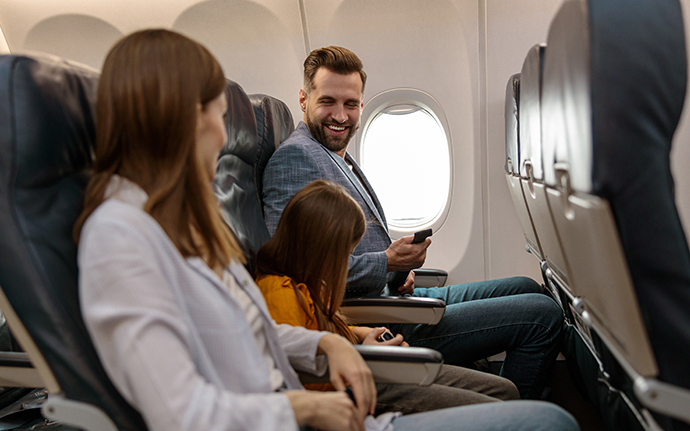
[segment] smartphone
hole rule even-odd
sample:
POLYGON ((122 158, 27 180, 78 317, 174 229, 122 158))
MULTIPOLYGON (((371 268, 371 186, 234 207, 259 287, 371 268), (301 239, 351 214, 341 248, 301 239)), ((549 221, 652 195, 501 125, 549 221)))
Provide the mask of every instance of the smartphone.
POLYGON ((431 236, 433 232, 431 228, 427 228, 429 229, 422 230, 414 233, 414 237, 412 241, 412 244, 420 243, 424 241, 427 237, 431 236))
POLYGON ((380 342, 382 342, 387 341, 395 337, 391 333, 387 328, 386 331, 381 334, 376 340, 380 342))

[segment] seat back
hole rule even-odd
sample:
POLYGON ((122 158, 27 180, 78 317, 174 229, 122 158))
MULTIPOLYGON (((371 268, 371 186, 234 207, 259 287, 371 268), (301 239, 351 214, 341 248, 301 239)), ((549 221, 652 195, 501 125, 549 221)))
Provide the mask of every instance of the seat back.
POLYGON ((549 48, 542 43, 532 47, 528 52, 522 66, 521 73, 519 116, 519 127, 520 157, 521 162, 520 173, 523 194, 530 214, 534 224, 535 240, 540 246, 540 255, 544 263, 542 267, 550 285, 556 285, 565 290, 570 290, 568 263, 562 250, 561 241, 555 228, 548 202, 544 166, 548 165, 550 151, 548 145, 542 138, 542 96, 543 62, 544 54, 549 48))
POLYGON ((5 313, 8 319, 14 319, 18 330, 25 329, 27 338, 18 339, 36 366, 46 365, 41 371, 51 393, 62 391, 67 398, 95 405, 107 413, 120 430, 146 430, 142 418, 119 394, 105 374, 81 318, 77 287, 76 245, 72 238, 72 227, 81 210, 83 194, 92 160, 95 133, 94 116, 98 71, 53 57, 8 55, 0 57, 0 233, 0 286, 7 300, 5 313))
POLYGON ((228 100, 229 112, 226 118, 229 135, 228 141, 222 150, 218 163, 214 184, 217 196, 225 219, 237 237, 245 254, 248 269, 253 273, 256 253, 263 244, 271 238, 263 218, 262 197, 262 177, 265 166, 278 145, 292 133, 294 125, 290 112, 284 103, 270 96, 262 95, 247 96, 240 86, 234 83, 229 83, 226 93, 228 100))
POLYGON ((690 253, 675 205, 669 159, 672 139, 681 114, 686 88, 687 72, 684 31, 680 5, 677 0, 566 0, 556 16, 549 30, 547 50, 545 54, 542 104, 543 140, 554 149, 544 172, 545 181, 555 193, 549 195, 549 202, 571 271, 571 284, 582 301, 578 308, 585 321, 601 337, 635 382, 635 393, 643 404, 657 411, 690 421, 690 415, 674 408, 674 402, 684 399, 686 411, 690 392, 662 389, 653 393, 647 390, 657 379, 681 388, 690 388, 690 265, 690 253))
POLYGON ((522 188, 520 173, 519 108, 520 74, 515 74, 509 78, 506 88, 505 105, 506 154, 505 170, 507 182, 511 197, 519 219, 526 242, 527 251, 531 253, 541 262, 543 258, 542 249, 535 231, 533 221, 528 208, 522 188))

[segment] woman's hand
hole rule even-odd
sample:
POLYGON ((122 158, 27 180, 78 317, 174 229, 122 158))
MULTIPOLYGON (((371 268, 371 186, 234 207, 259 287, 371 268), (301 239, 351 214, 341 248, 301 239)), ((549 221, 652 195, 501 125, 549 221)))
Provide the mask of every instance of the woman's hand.
POLYGON ((377 328, 371 328, 367 335, 363 338, 362 344, 371 345, 383 345, 400 346, 407 347, 410 345, 404 341, 402 334, 397 334, 394 338, 384 341, 379 341, 377 340, 387 329, 383 327, 379 327, 377 328))
POLYGON ((318 353, 326 354, 328 359, 330 381, 338 391, 344 391, 348 383, 352 388, 354 397, 362 420, 369 414, 373 414, 376 406, 376 390, 371 371, 361 356, 347 339, 335 334, 326 334, 320 340, 318 346, 318 353))
POLYGON ((299 426, 309 426, 318 429, 340 431, 364 431, 363 419, 354 404, 345 392, 319 392, 296 390, 284 392, 290 402, 299 426))

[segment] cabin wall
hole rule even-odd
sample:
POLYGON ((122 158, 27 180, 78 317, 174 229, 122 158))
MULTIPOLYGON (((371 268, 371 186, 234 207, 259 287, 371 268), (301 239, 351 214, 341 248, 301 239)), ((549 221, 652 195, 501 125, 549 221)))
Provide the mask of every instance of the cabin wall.
MULTIPOLYGON (((205 44, 219 58, 227 76, 241 84, 248 93, 266 93, 287 102, 297 122, 301 119, 297 95, 302 83, 302 61, 310 49, 332 44, 347 46, 361 57, 369 75, 364 102, 381 92, 394 88, 417 88, 437 99, 448 121, 452 146, 453 181, 450 211, 443 225, 435 233, 426 266, 447 269, 452 283, 525 274, 540 279, 537 261, 524 251, 524 241, 506 184, 504 166, 504 93, 508 76, 520 71, 525 54, 532 45, 546 41, 549 24, 561 2, 550 0, 231 0, 144 2, 129 0, 106 2, 75 0, 0 0, 0 52, 44 51, 100 68, 108 48, 122 36, 143 27, 164 27, 180 31, 205 44)), ((690 155, 690 109, 685 109, 673 156, 679 205, 685 226, 690 226, 690 170, 686 168, 690 155)), ((400 174, 415 175, 412 168, 400 174)), ((686 10, 690 0, 681 0, 686 10)))

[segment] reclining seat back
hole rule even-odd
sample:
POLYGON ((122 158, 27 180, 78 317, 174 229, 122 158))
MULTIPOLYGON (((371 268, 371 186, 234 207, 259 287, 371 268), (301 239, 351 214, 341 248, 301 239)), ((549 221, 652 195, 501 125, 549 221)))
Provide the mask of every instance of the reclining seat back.
POLYGON ((0 233, 0 287, 9 302, 4 304, 8 320, 18 317, 19 321, 9 321, 21 344, 42 376, 52 395, 63 391, 67 398, 95 405, 107 413, 120 430, 146 430, 141 417, 122 398, 106 376, 81 319, 77 287, 76 245, 72 238, 72 227, 81 210, 83 194, 92 160, 95 133, 94 116, 98 71, 49 56, 22 56, 8 55, 0 57, 0 233))
POLYGON ((669 157, 672 138, 680 117, 685 95, 687 75, 685 43, 681 10, 677 0, 566 0, 551 25, 545 57, 542 107, 544 139, 554 146, 551 166, 545 168, 545 180, 549 186, 560 189, 560 195, 549 195, 550 203, 572 272, 572 284, 582 300, 577 308, 585 321, 602 339, 634 381, 636 395, 643 405, 674 416, 673 405, 683 398, 683 390, 672 396, 652 378, 690 389, 690 270, 690 254, 675 205, 669 157))
POLYGON ((262 177, 263 169, 279 143, 289 135, 294 127, 291 115, 284 103, 270 96, 256 95, 249 97, 238 84, 228 80, 226 91, 228 103, 228 114, 225 121, 229 139, 221 152, 218 163, 214 186, 225 220, 237 237, 245 254, 249 271, 254 272, 255 256, 261 246, 271 238, 264 221, 261 197, 262 177))
POLYGON ((547 199, 547 193, 544 181, 544 167, 548 153, 547 144, 542 138, 542 88, 544 52, 550 50, 542 44, 533 46, 528 52, 522 66, 521 75, 519 115, 520 145, 520 153, 521 165, 520 171, 523 193, 534 224, 535 233, 541 247, 542 268, 552 290, 554 284, 567 289, 569 269, 562 250, 561 244, 552 219, 547 199))
POLYGON ((254 167, 254 178, 257 192, 261 205, 263 215, 263 173, 270 158, 279 145, 288 138, 295 128, 292 116, 286 104, 276 98, 262 94, 251 94, 249 98, 253 108, 256 120, 258 136, 257 149, 257 154, 254 167))
POLYGON ((505 107, 506 151, 506 162, 505 167, 508 186, 525 238, 527 251, 531 253, 541 262, 542 258, 542 251, 534 229, 533 221, 528 209, 522 189, 520 176, 519 117, 519 106, 520 74, 515 74, 509 78, 506 88, 505 107))

